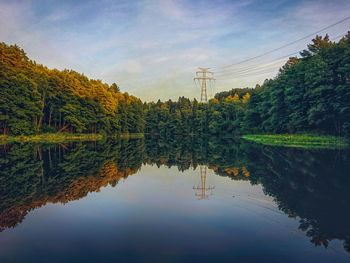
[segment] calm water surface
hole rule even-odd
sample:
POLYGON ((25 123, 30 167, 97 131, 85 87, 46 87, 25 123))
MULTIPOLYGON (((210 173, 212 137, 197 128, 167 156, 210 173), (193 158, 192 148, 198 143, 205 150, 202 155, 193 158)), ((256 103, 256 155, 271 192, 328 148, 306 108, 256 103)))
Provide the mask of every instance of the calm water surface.
POLYGON ((256 144, 230 139, 198 139, 191 137, 168 140, 153 138, 87 143, 74 143, 53 145, 17 144, 3 146, 0 159, 0 262, 262 262, 350 262, 350 176, 350 155, 348 150, 309 150, 260 146, 256 144))

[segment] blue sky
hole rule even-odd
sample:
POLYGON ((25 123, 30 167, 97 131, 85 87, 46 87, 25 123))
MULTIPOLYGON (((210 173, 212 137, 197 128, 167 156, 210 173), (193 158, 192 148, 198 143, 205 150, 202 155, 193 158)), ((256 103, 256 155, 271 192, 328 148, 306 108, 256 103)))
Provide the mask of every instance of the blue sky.
MULTIPOLYGON (((135 95, 146 101, 174 99, 183 96, 198 99, 200 93, 192 81, 198 67, 211 67, 217 77, 215 92, 233 88, 252 87, 269 77, 273 77, 286 59, 277 59, 304 48, 312 39, 307 39, 255 60, 226 69, 225 74, 221 74, 223 67, 260 54, 293 41, 338 21, 350 15, 350 0, 317 0, 283 0, 279 1, 263 0, 227 1, 223 0, 200 1, 170 0, 119 1, 105 0, 74 0, 69 1, 39 0, 26 1, 0 0, 0 41, 10 44, 17 44, 25 50, 30 58, 51 68, 72 69, 111 84, 115 81, 125 91, 135 95), (258 66, 258 70, 254 72, 241 70, 250 69, 252 64, 258 66)), ((326 31, 332 38, 346 33, 350 28, 350 19, 326 31)))

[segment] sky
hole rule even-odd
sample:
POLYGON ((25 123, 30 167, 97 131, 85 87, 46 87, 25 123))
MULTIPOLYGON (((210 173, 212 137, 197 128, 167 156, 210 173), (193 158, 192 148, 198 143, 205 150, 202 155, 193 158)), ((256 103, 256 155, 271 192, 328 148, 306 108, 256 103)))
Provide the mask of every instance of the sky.
MULTIPOLYGON (((99 79, 109 84, 116 83, 123 91, 136 96, 145 101, 176 99, 181 96, 200 99, 200 87, 193 82, 198 67, 210 67, 216 80, 209 94, 235 88, 254 87, 257 83, 261 84, 266 78, 274 77, 289 55, 304 49, 313 37, 309 37, 279 50, 243 63, 241 61, 260 55, 306 36, 350 16, 350 0, 239 0, 235 1, 223 0, 73 0, 0 0, 0 42, 20 45, 31 59, 50 68, 71 69, 84 74, 90 78, 99 79)), ((350 19, 319 33, 323 35, 328 33, 331 39, 337 40, 350 29, 350 19)))

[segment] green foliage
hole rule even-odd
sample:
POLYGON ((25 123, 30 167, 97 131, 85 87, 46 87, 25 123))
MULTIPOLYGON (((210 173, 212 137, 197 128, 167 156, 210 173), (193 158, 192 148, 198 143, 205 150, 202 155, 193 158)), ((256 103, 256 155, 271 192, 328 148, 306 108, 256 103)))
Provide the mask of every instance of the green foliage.
POLYGON ((308 148, 328 148, 332 149, 333 148, 346 147, 349 145, 349 141, 346 139, 333 136, 321 136, 310 134, 301 134, 285 135, 279 134, 277 135, 243 135, 242 138, 253 141, 261 143, 266 145, 279 146, 297 147, 308 148))
POLYGON ((4 135, 10 132, 15 135, 24 134, 30 134, 34 132, 35 124, 31 121, 35 118, 38 118, 41 114, 39 103, 40 103, 38 90, 36 84, 31 81, 21 73, 17 74, 12 70, 7 68, 2 64, 0 62, 0 125, 4 135))
POLYGON ((337 43, 330 42, 328 36, 324 37, 317 36, 305 51, 301 52, 301 58, 290 58, 274 79, 266 80, 262 86, 256 85, 255 89, 234 89, 216 94, 215 98, 204 104, 181 97, 177 102, 164 102, 150 103, 146 105, 146 133, 157 134, 168 136, 173 135, 199 134, 222 135, 237 135, 250 133, 275 134, 311 133, 332 135, 342 137, 350 135, 350 33, 337 43))
POLYGON ((51 70, 28 59, 25 53, 17 45, 10 46, 0 42, 0 132, 5 135, 27 135, 36 134, 46 131, 52 132, 57 131, 65 131, 77 133, 94 133, 109 134, 143 132, 144 127, 142 101, 126 93, 121 93, 119 87, 114 83, 110 86, 98 80, 89 79, 83 75, 71 70, 59 71, 55 69, 51 70))
POLYGON ((199 103, 195 100, 191 101, 181 96, 176 103, 171 101, 164 102, 150 103, 146 105, 146 113, 145 122, 146 120, 145 132, 151 134, 159 134, 168 136, 173 135, 206 134, 218 135, 223 134, 238 134, 240 130, 240 118, 242 118, 244 105, 241 101, 237 102, 223 102, 221 103, 214 101, 207 103, 199 103))
POLYGON ((349 34, 338 43, 334 43, 329 41, 327 36, 324 38, 318 36, 313 40, 313 44, 309 45, 309 49, 302 52, 302 59, 292 58, 281 69, 279 74, 275 79, 267 81, 264 84, 250 100, 248 107, 244 125, 248 132, 256 132, 255 127, 261 127, 263 133, 278 133, 313 132, 341 136, 350 136, 350 58, 349 60, 350 51, 349 34))
POLYGON ((330 42, 328 36, 323 37, 317 36, 309 46, 301 54, 301 58, 290 58, 274 79, 266 80, 262 86, 256 85, 255 89, 234 89, 216 94, 215 98, 206 103, 199 103, 180 96, 177 102, 172 101, 142 104, 140 100, 126 93, 121 93, 119 87, 114 83, 110 86, 98 80, 92 80, 83 75, 71 70, 50 70, 29 60, 23 50, 16 46, 9 46, 0 42, 0 129, 2 134, 23 135, 37 134, 43 132, 67 131, 74 133, 97 133, 111 135, 123 133, 145 133, 169 136, 195 134, 221 135, 237 135, 253 133, 273 134, 286 133, 292 134, 304 132, 340 136, 350 136, 350 32, 337 43, 330 42))

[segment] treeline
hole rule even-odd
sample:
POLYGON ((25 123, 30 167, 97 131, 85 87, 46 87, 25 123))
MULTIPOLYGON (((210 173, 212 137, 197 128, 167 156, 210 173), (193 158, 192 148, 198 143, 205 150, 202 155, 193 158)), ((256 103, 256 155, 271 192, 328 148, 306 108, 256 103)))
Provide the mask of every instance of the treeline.
MULTIPOLYGON (((166 135, 208 134, 216 135, 223 134, 228 134, 232 135, 239 134, 241 130, 241 121, 244 116, 244 113, 247 107, 247 99, 243 99, 241 100, 236 96, 233 98, 228 97, 226 101, 220 102, 216 99, 212 100, 207 104, 199 103, 195 100, 191 101, 189 99, 182 97, 176 102, 170 101, 164 102, 150 103, 145 106, 146 110, 145 119, 146 123, 145 130, 146 133, 166 135)), ((250 97, 249 93, 246 93, 245 98, 250 97)))
POLYGON ((231 135, 249 133, 286 133, 309 132, 342 136, 350 136, 350 32, 337 43, 330 41, 328 35, 324 37, 316 36, 306 50, 300 53, 300 58, 292 57, 280 70, 277 76, 273 79, 266 80, 262 86, 257 85, 254 89, 234 89, 216 94, 214 99, 205 104, 199 103, 195 100, 191 101, 182 97, 176 103, 170 100, 166 102, 149 103, 146 107, 146 132, 161 134, 209 134, 218 135, 227 134, 231 135))
POLYGON ((121 93, 118 86, 114 83, 110 86, 98 80, 89 79, 83 75, 71 70, 64 70, 50 69, 33 61, 29 60, 24 51, 17 46, 0 43, 0 130, 3 135, 25 135, 43 132, 53 132, 62 131, 82 133, 105 133, 109 134, 143 132, 144 123, 142 102, 137 98, 126 93, 121 93))
POLYGON ((216 94, 215 98, 206 103, 202 103, 182 97, 176 102, 170 101, 144 104, 137 98, 126 93, 121 93, 117 84, 107 85, 98 80, 93 80, 72 70, 51 70, 30 60, 18 46, 10 46, 0 42, 0 130, 1 134, 24 135, 46 132, 102 133, 106 134, 129 133, 141 133, 160 134, 165 136, 194 134, 221 135, 235 135, 251 133, 288 133, 309 132, 342 136, 350 136, 350 32, 337 43, 330 41, 327 35, 323 37, 317 36, 299 58, 293 57, 281 68, 277 76, 273 79, 266 80, 262 86, 256 85, 255 89, 234 89, 216 94))

